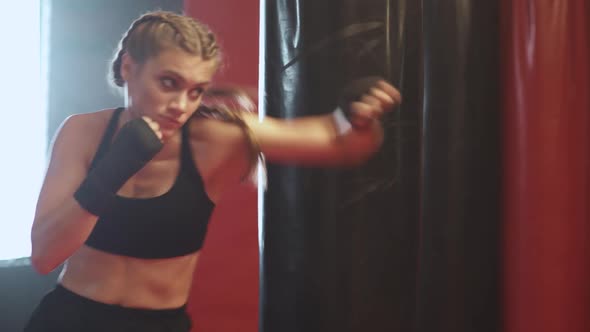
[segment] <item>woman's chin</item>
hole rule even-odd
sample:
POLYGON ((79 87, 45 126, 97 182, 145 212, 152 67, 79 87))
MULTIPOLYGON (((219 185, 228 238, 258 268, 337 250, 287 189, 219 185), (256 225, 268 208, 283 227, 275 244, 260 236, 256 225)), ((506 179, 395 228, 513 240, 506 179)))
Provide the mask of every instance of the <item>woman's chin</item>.
POLYGON ((160 128, 160 129, 162 136, 162 140, 165 141, 173 137, 179 132, 179 128, 160 128))

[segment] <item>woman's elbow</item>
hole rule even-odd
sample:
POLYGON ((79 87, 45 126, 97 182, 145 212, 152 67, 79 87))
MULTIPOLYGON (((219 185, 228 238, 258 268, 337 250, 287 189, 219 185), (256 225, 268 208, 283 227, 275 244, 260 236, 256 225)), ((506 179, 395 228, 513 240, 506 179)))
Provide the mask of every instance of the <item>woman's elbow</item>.
POLYGON ((33 267, 36 272, 43 275, 47 275, 55 269, 56 265, 51 263, 51 262, 47 257, 47 256, 42 254, 35 250, 33 250, 30 258, 32 267, 33 267))
POLYGON ((49 250, 42 245, 42 241, 36 237, 34 232, 31 237, 31 254, 30 261, 32 266, 39 274, 46 275, 53 271, 59 264, 54 262, 48 254, 49 250))

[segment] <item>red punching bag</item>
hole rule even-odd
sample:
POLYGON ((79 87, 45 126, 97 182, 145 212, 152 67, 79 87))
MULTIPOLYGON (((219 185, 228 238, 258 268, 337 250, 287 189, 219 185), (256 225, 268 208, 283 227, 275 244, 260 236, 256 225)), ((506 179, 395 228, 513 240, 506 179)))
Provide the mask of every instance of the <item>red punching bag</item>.
POLYGON ((505 125, 504 154, 505 178, 505 332, 560 332, 590 332, 589 318, 590 306, 590 254, 588 242, 590 234, 590 214, 587 206, 590 201, 590 161, 589 152, 590 109, 588 7, 585 1, 506 0, 503 9, 504 113, 505 125))

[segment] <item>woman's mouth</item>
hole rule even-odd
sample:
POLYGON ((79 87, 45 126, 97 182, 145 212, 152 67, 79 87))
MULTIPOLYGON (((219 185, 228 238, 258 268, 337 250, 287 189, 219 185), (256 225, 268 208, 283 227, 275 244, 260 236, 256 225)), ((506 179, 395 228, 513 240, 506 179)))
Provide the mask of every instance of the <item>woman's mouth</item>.
POLYGON ((165 116, 160 116, 160 121, 159 121, 161 126, 167 128, 178 128, 183 124, 179 121, 165 116))

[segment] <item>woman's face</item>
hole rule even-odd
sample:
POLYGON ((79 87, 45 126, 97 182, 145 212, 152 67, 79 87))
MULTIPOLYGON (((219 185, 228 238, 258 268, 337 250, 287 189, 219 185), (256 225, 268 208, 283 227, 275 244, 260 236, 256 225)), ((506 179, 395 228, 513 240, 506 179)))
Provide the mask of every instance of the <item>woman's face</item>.
POLYGON ((147 116, 159 123, 163 136, 171 137, 190 117, 197 109, 201 101, 203 93, 208 87, 217 68, 216 60, 203 60, 200 56, 196 56, 179 49, 172 49, 161 52, 158 56, 150 58, 142 64, 135 63, 128 55, 123 60, 121 72, 127 84, 128 108, 133 117, 147 116))

